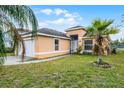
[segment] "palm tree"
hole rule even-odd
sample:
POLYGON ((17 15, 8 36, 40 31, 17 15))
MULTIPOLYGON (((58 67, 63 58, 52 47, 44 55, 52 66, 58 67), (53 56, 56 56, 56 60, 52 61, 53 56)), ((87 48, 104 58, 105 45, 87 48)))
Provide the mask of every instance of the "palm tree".
POLYGON ((97 60, 98 64, 102 64, 103 63, 102 56, 102 52, 103 40, 104 38, 103 37, 105 34, 108 38, 110 34, 115 34, 119 32, 119 29, 112 27, 111 28, 111 24, 115 21, 111 20, 103 20, 97 19, 93 21, 91 26, 87 28, 88 34, 90 36, 95 37, 96 42, 98 47, 98 62, 97 60))
POLYGON ((0 63, 3 63, 5 61, 6 55, 5 49, 6 45, 5 38, 6 38, 5 34, 8 34, 11 38, 13 42, 14 47, 12 48, 17 49, 15 48, 21 45, 23 46, 22 58, 24 59, 25 49, 24 43, 23 39, 17 30, 17 28, 21 28, 23 31, 23 29, 27 29, 31 28, 32 30, 32 36, 33 38, 36 34, 37 29, 38 25, 37 20, 33 12, 30 8, 30 7, 22 5, 1 5, 0 8, 0 63))

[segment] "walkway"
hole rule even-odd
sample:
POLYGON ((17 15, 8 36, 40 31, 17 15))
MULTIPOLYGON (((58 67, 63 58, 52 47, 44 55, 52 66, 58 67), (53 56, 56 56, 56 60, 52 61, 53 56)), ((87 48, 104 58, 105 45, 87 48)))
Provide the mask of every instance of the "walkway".
POLYGON ((63 55, 65 56, 60 56, 46 59, 41 59, 43 60, 39 59, 41 60, 36 60, 35 58, 35 60, 31 58, 27 57, 25 58, 25 62, 22 62, 21 60, 21 56, 8 56, 4 64, 5 65, 12 65, 25 64, 33 63, 46 62, 48 61, 57 59, 62 58, 67 56, 69 55, 63 55))

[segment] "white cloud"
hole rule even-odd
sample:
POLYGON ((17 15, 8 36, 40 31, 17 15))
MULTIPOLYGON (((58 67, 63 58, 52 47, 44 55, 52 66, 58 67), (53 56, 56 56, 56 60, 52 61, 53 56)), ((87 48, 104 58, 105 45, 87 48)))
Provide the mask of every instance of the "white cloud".
POLYGON ((50 16, 51 18, 51 14, 58 16, 55 18, 57 19, 52 19, 41 21, 39 24, 40 27, 48 27, 53 25, 54 27, 54 25, 57 26, 72 26, 77 25, 81 22, 79 21, 82 21, 82 18, 79 13, 75 12, 71 12, 67 10, 58 8, 54 9, 42 9, 40 12, 44 13, 50 16))
POLYGON ((48 26, 48 23, 44 22, 39 22, 39 27, 42 28, 40 27, 44 27, 48 26))
POLYGON ((76 25, 78 23, 76 19, 74 18, 68 18, 67 20, 68 24, 74 25, 75 24, 76 25))
POLYGON ((43 13, 45 13, 43 14, 50 15, 53 11, 51 9, 43 9, 39 11, 43 13))
POLYGON ((64 17, 72 17, 72 14, 68 13, 65 13, 64 17))
POLYGON ((78 23, 76 19, 74 18, 58 18, 60 19, 46 21, 47 24, 62 25, 76 25, 78 23))
POLYGON ((62 14, 65 14, 69 12, 67 10, 59 9, 61 8, 57 8, 55 9, 51 10, 53 9, 42 9, 38 11, 40 12, 48 15, 53 14, 54 14, 58 16, 62 14))
POLYGON ((77 19, 82 20, 82 18, 79 13, 75 12, 68 12, 70 11, 63 9, 58 8, 54 9, 43 9, 39 11, 39 12, 43 13, 47 15, 56 14, 54 15, 60 16, 60 15, 67 18, 79 18, 77 19))
POLYGON ((54 8, 54 12, 57 16, 58 15, 64 14, 68 12, 67 10, 63 10, 59 8, 55 9, 54 8))
POLYGON ((63 25, 65 20, 64 18, 59 18, 59 19, 48 21, 46 22, 48 23, 58 25, 63 25))

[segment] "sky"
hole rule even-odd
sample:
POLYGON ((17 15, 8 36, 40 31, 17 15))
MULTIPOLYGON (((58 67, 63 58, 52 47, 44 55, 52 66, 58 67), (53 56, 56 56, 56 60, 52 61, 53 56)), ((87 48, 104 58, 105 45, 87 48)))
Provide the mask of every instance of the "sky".
POLYGON ((120 38, 124 38, 124 27, 123 29, 124 23, 122 23, 122 19, 123 21, 124 19, 122 16, 123 13, 124 15, 124 6, 111 5, 107 6, 97 5, 92 6, 94 5, 37 5, 33 6, 30 6, 31 8, 34 12, 37 18, 39 26, 39 28, 44 28, 42 27, 54 29, 63 32, 65 32, 66 29, 75 26, 82 26, 86 27, 90 26, 93 20, 96 19, 103 19, 101 20, 108 19, 108 20, 110 19, 114 20, 114 24, 113 22, 112 26, 117 27, 121 30, 120 31, 119 33, 115 35, 111 35, 112 40, 115 40, 120 38), (123 26, 120 26, 121 25, 123 26))

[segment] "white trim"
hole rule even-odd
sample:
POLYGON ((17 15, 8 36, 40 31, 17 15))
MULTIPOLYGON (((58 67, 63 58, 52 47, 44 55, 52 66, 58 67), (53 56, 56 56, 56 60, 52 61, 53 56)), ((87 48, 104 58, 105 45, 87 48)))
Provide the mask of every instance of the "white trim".
POLYGON ((34 38, 25 38, 22 40, 34 40, 34 38))
POLYGON ((58 51, 46 52, 36 52, 35 55, 42 55, 49 54, 60 53, 65 52, 69 52, 71 50, 66 50, 64 51, 58 51))
MULTIPOLYGON (((70 38, 66 37, 58 36, 45 34, 43 33, 39 33, 36 35, 41 35, 46 36, 58 38, 69 39, 70 41, 70 38)), ((27 37, 32 35, 33 34, 30 34, 26 35, 21 36, 23 37, 27 37)))
POLYGON ((38 35, 42 35, 47 36, 58 38, 69 39, 70 39, 70 38, 59 36, 51 35, 40 33, 38 33, 38 35))
POLYGON ((82 39, 95 39, 92 37, 82 37, 82 39))
POLYGON ((25 37, 32 36, 32 34, 28 34, 26 35, 22 35, 23 39, 25 37))

